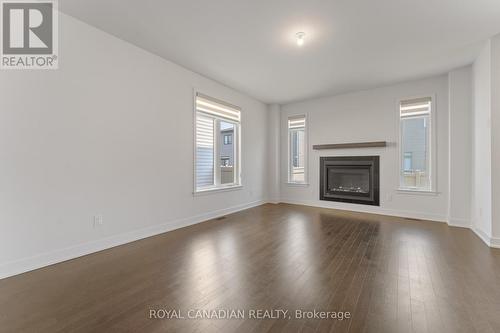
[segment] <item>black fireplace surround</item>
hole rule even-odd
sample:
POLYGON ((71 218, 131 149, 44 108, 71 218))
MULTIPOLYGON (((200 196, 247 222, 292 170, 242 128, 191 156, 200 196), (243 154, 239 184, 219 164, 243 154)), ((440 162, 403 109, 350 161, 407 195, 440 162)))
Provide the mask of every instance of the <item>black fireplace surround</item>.
POLYGON ((379 156, 356 156, 352 157, 320 157, 320 200, 336 201, 379 206, 379 156))

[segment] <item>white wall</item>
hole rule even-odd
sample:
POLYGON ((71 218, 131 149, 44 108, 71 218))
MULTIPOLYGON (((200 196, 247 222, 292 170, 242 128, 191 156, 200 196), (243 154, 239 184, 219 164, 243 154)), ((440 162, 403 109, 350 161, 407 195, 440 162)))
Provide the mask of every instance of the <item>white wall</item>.
POLYGON ((472 186, 471 182, 472 154, 472 128, 471 124, 472 114, 472 70, 471 65, 451 71, 448 75, 449 101, 449 117, 448 121, 449 127, 449 195, 449 215, 448 220, 450 225, 469 227, 471 226, 471 211, 470 207, 472 186))
POLYGON ((268 106, 268 122, 267 126, 268 132, 268 171, 267 173, 269 177, 268 186, 268 193, 269 201, 275 203, 280 202, 280 136, 279 128, 280 120, 280 113, 281 109, 279 104, 273 104, 268 106))
POLYGON ((500 168, 500 34, 499 34, 491 38, 491 97, 491 168, 492 171, 491 175, 492 199, 491 197, 492 207, 492 242, 495 246, 500 247, 500 175, 498 171, 500 168))
POLYGON ((491 182, 491 43, 488 41, 481 53, 473 65, 474 108, 473 115, 473 172, 472 181, 473 185, 472 202, 472 217, 475 228, 484 236, 491 237, 492 228, 491 227, 491 195, 492 191, 491 182))
POLYGON ((0 71, 0 277, 30 269, 90 252, 260 203, 266 199, 267 185, 266 173, 267 169, 267 110, 264 104, 104 33, 65 15, 60 15, 60 69, 53 71, 0 71), (242 107, 242 158, 243 190, 193 197, 193 88, 242 107), (104 226, 93 229, 94 214, 103 214, 104 226))
POLYGON ((413 217, 444 221, 448 221, 448 210, 449 176, 448 161, 449 157, 448 130, 449 115, 448 110, 448 75, 442 75, 423 80, 408 82, 386 87, 336 96, 311 100, 282 106, 281 129, 281 161, 287 161, 287 136, 286 121, 289 116, 307 113, 309 142, 308 147, 309 160, 308 162, 310 186, 286 185, 286 163, 281 163, 281 201, 309 204, 319 206, 413 217), (399 180, 398 143, 399 139, 398 100, 418 95, 431 95, 435 98, 437 154, 437 195, 410 194, 397 191, 399 180), (319 156, 341 156, 343 155, 380 155, 381 160, 380 173, 381 194, 379 207, 324 201, 319 201, 319 156), (357 149, 317 151, 311 149, 313 144, 374 141, 388 140, 389 146, 385 148, 357 149))

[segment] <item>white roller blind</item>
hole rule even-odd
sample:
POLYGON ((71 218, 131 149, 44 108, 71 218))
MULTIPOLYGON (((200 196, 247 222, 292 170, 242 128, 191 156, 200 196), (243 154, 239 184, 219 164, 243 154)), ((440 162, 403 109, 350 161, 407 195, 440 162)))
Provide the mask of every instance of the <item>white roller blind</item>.
POLYGON ((302 117, 290 118, 289 117, 288 124, 288 128, 291 129, 296 129, 305 128, 305 117, 301 116, 302 117))
POLYGON ((240 122, 241 109, 235 106, 229 104, 198 93, 197 92, 196 99, 196 108, 197 112, 216 117, 226 119, 233 121, 240 122))
POLYGON ((431 100, 430 96, 425 98, 420 98, 407 100, 400 102, 400 113, 401 117, 414 116, 430 114, 431 110, 431 100))

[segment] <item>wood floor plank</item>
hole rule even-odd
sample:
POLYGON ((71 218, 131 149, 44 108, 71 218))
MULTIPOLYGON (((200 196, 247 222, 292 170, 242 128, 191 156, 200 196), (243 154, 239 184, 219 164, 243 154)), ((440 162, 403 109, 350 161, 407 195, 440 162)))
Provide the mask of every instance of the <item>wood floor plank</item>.
POLYGON ((442 223, 285 204, 268 204, 184 228, 6 279, 0 280, 0 332, 320 332, 500 332, 500 250, 487 248, 470 230, 450 227, 442 223), (226 319, 208 318, 161 319, 149 317, 150 310, 177 309, 186 317, 189 310, 244 310, 245 318, 226 319), (320 319, 313 316, 295 318, 295 310, 308 314, 317 311, 346 311, 352 314, 349 320, 320 319), (249 310, 271 311, 278 309, 289 310, 287 318, 249 318, 249 310))

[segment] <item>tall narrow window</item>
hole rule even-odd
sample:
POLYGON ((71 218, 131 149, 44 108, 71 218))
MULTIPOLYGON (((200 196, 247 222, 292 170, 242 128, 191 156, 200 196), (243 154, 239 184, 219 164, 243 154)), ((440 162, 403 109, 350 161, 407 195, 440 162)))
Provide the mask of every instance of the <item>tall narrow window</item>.
POLYGON ((432 101, 430 97, 400 101, 400 132, 401 134, 400 187, 404 189, 430 191, 432 189, 431 174, 431 139, 432 101))
POLYGON ((295 117, 288 118, 288 123, 289 161, 288 166, 289 171, 288 180, 291 183, 306 183, 306 120, 305 116, 299 116, 295 117))
POLYGON ((240 185, 240 165, 239 160, 240 147, 239 143, 240 133, 240 124, 241 110, 237 107, 201 94, 197 92, 196 97, 196 122, 195 131, 196 141, 195 164, 196 175, 195 180, 195 192, 210 190, 240 185))

